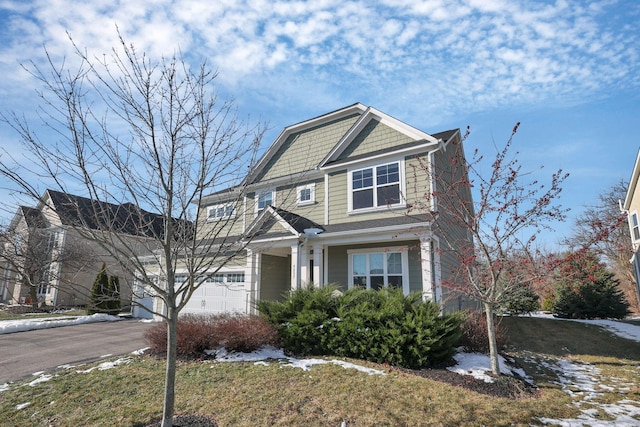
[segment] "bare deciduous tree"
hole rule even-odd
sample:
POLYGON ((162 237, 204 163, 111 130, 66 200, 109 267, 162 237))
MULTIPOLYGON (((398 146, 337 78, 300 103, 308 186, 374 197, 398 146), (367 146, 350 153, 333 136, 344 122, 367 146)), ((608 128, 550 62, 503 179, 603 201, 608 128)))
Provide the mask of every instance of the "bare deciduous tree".
POLYGON ((69 288, 81 292, 83 288, 81 283, 67 282, 71 278, 63 277, 60 268, 62 264, 81 271, 90 260, 91 254, 86 247, 78 242, 64 246, 59 245, 59 236, 56 231, 45 227, 31 227, 20 229, 8 227, 0 232, 0 275, 7 286, 14 283, 12 300, 18 302, 26 287, 29 300, 33 309, 37 309, 40 304, 45 302, 42 298, 54 288, 64 285, 69 288))
POLYGON ((30 164, 9 163, 7 152, 0 163, 0 172, 25 194, 37 198, 37 188, 26 180, 23 171, 36 169, 39 176, 46 178, 45 185, 60 191, 82 194, 94 201, 90 206, 75 206, 82 221, 73 227, 79 235, 93 242, 119 263, 119 268, 138 281, 132 289, 142 289, 163 302, 155 312, 167 323, 167 357, 162 426, 171 426, 174 411, 176 362, 177 316, 197 287, 245 250, 248 239, 243 233, 243 188, 241 180, 253 163, 265 126, 251 126, 237 118, 233 102, 220 101, 215 86, 216 73, 210 71, 205 63, 193 68, 179 55, 154 61, 137 51, 120 37, 119 46, 103 58, 91 57, 72 42, 80 64, 74 70, 68 65, 57 66, 50 57, 47 71, 32 64, 28 68, 43 85, 41 115, 44 125, 53 131, 47 136, 41 135, 21 116, 12 114, 4 118, 20 136, 30 159, 30 164), (224 214, 214 221, 193 213, 207 195, 228 188, 228 205, 224 214), (118 203, 118 212, 100 201, 118 203))
MULTIPOLYGON (((437 208, 435 225, 441 239, 441 251, 449 253, 455 261, 449 271, 443 271, 442 284, 481 303, 486 316, 492 371, 496 375, 500 373, 494 321, 496 310, 513 290, 531 283, 539 274, 544 265, 536 257, 534 243, 541 230, 550 228, 550 224, 565 219, 565 211, 555 204, 561 192, 561 185, 568 175, 559 170, 552 174, 550 186, 546 187, 523 170, 517 159, 518 153, 511 153, 514 137, 519 126, 518 122, 504 146, 498 149, 487 174, 482 173, 483 156, 476 150, 471 160, 460 163, 463 156, 449 156, 456 161, 439 170, 430 171, 424 162, 421 173, 430 173, 435 182, 435 191, 425 196, 425 201, 411 208, 425 211, 435 204, 437 208), (473 203, 468 195, 470 190, 474 193, 473 203)), ((450 148, 461 150, 461 145, 450 148)))

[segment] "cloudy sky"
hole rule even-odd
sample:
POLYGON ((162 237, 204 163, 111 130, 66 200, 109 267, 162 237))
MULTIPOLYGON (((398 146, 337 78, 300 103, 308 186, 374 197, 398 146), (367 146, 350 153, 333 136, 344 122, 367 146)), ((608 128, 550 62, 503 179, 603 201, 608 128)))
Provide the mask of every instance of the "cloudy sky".
MULTIPOLYGON (((270 144, 283 127, 358 102, 374 107, 428 133, 470 126, 472 133, 466 144, 468 153, 477 148, 491 155, 494 145, 504 142, 516 122, 522 122, 515 144, 525 169, 536 170, 543 165, 545 176, 560 168, 570 173, 561 202, 571 209, 569 224, 557 225, 557 233, 546 236, 550 245, 569 232, 572 219, 587 205, 597 204, 597 195, 622 179, 628 180, 640 143, 637 126, 640 122, 640 2, 633 0, 539 0, 385 0, 375 1, 319 0, 315 1, 155 0, 138 1, 0 0, 0 111, 34 112, 36 83, 21 69, 20 63, 43 62, 44 45, 57 62, 71 52, 67 31, 77 44, 100 56, 116 44, 116 26, 135 48, 156 57, 180 51, 196 64, 204 59, 219 72, 218 83, 221 94, 234 97, 242 115, 267 121, 270 127, 263 146, 270 144)), ((15 147, 15 135, 0 125, 0 148, 15 147)))

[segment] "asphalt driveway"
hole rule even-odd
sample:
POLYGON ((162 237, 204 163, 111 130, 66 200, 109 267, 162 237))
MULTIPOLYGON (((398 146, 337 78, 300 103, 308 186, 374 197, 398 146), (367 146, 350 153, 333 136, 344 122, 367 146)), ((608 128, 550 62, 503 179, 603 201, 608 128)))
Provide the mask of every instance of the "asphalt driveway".
POLYGON ((86 362, 94 361, 106 356, 127 354, 145 347, 144 332, 153 324, 140 322, 137 318, 113 322, 101 322, 13 333, 0 335, 0 384, 21 379, 40 371, 51 371, 62 365, 75 365, 86 362))

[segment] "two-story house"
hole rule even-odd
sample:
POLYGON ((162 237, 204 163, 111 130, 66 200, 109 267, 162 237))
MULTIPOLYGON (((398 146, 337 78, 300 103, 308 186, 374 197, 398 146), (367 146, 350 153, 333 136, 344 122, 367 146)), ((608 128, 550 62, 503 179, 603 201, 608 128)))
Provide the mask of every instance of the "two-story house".
MULTIPOLYGON (((238 200, 234 189, 212 193, 199 208, 199 221, 215 222, 231 216, 241 216, 232 222, 236 235, 252 236, 244 257, 226 266, 197 290, 183 312, 197 313, 235 311, 244 313, 253 311, 253 302, 260 299, 277 300, 291 290, 307 285, 320 286, 333 283, 343 290, 358 286, 374 289, 389 286, 401 288, 405 293, 420 292, 427 299, 443 303, 447 310, 460 309, 462 300, 442 286, 443 276, 456 270, 455 248, 443 247, 445 229, 433 226, 440 212, 434 193, 439 170, 458 165, 459 173, 467 174, 459 129, 430 135, 374 108, 357 103, 287 127, 285 127, 242 183, 242 199, 238 200), (418 203, 427 208, 409 210, 418 203)), ((449 230, 470 242, 470 237, 462 230, 449 230)), ((460 196, 471 203, 471 196, 468 186, 460 196)), ((461 239, 445 239, 459 243, 461 239)))
POLYGON ((113 245, 127 245, 142 255, 156 249, 155 241, 162 232, 162 217, 147 212, 128 203, 114 204, 52 190, 46 190, 35 207, 20 207, 11 222, 3 239, 3 251, 0 255, 0 296, 5 303, 28 303, 35 297, 38 302, 51 306, 83 306, 87 304, 92 285, 101 266, 104 261, 109 274, 119 276, 122 305, 127 306, 131 299, 130 283, 134 280, 131 272, 124 270, 114 256, 114 252, 107 250, 97 241, 90 238, 91 233, 100 233, 106 236, 114 235, 113 245))
POLYGON ((640 298, 640 217, 640 186, 637 185, 640 178, 640 150, 637 155, 633 170, 629 181, 629 185, 625 199, 622 208, 627 214, 633 252, 633 255, 630 261, 633 267, 636 286, 637 297, 640 298))

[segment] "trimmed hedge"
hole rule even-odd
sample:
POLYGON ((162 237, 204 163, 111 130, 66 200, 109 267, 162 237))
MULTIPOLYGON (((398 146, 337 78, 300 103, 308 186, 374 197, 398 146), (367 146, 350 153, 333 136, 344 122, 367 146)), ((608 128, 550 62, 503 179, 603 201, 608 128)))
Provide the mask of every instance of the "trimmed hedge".
POLYGON ((450 361, 455 352, 455 345, 460 336, 461 314, 441 316, 439 305, 423 301, 419 292, 405 296, 400 289, 387 288, 377 291, 354 288, 342 294, 333 286, 318 289, 311 287, 294 291, 284 302, 258 301, 257 308, 278 330, 282 345, 287 351, 301 355, 331 355, 355 358, 405 367, 416 368, 436 365, 450 361))

